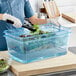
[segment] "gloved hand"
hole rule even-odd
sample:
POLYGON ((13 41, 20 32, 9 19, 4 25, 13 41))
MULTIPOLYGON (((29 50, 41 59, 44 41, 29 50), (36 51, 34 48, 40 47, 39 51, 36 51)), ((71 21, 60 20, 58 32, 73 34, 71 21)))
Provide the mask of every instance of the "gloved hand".
POLYGON ((14 24, 12 25, 18 28, 22 26, 22 25, 21 21, 17 18, 8 14, 4 13, 6 14, 3 14, 2 20, 3 20, 9 23, 14 24))

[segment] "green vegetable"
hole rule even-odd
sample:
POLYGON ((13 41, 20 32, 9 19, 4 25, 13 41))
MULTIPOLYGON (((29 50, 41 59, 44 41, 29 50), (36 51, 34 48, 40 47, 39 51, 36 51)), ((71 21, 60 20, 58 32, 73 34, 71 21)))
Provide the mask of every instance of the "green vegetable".
POLYGON ((36 29, 39 29, 39 25, 34 25, 32 26, 36 29))
POLYGON ((37 30, 35 32, 31 32, 32 35, 41 34, 47 33, 39 29, 39 25, 33 25, 33 29, 34 28, 37 30))
POLYGON ((0 59, 0 73, 3 72, 9 68, 9 65, 7 64, 7 60, 3 59, 0 59))

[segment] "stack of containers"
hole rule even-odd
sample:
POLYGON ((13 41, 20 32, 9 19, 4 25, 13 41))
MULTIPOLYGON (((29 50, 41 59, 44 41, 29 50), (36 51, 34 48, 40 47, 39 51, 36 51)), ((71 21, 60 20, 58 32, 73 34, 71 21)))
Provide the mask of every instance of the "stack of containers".
POLYGON ((20 35, 26 35, 26 36, 30 34, 30 31, 29 31, 24 28, 20 28, 9 30, 7 30, 3 33, 5 33, 4 37, 5 36, 8 48, 9 54, 11 57, 13 59, 22 63, 27 63, 35 61, 43 60, 44 59, 51 58, 59 56, 64 55, 67 53, 68 46, 68 42, 70 34, 70 30, 71 29, 67 28, 61 26, 61 28, 57 27, 57 26, 50 23, 46 24, 40 25, 40 29, 46 31, 48 30, 48 33, 46 33, 38 35, 33 35, 29 37, 20 37, 20 35))

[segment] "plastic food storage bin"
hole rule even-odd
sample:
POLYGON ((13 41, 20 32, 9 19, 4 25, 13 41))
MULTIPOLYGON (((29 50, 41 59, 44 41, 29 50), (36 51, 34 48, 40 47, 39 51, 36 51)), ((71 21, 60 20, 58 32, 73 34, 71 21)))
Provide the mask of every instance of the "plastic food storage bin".
POLYGON ((71 29, 67 28, 61 26, 60 28, 54 25, 49 23, 50 24, 45 24, 40 26, 40 29, 47 31, 45 30, 49 30, 49 33, 47 33, 39 35, 35 35, 28 37, 20 37, 20 35, 26 35, 28 34, 29 36, 30 32, 24 28, 12 29, 4 31, 5 35, 3 36, 5 36, 8 48, 9 54, 11 57, 13 59, 19 62, 23 63, 27 63, 35 61, 43 60, 44 59, 51 58, 59 56, 64 55, 67 53, 68 46, 68 42, 70 34, 70 30, 71 29))

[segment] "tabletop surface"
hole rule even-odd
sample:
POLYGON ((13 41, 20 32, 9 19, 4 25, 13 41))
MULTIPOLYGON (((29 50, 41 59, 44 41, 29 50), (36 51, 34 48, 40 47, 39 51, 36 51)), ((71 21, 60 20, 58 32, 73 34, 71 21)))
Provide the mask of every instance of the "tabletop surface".
MULTIPOLYGON (((20 63, 13 60, 11 64, 11 68, 10 69, 18 76, 22 76, 27 75, 25 76, 32 75, 41 74, 45 73, 54 72, 68 70, 72 69, 76 69, 76 54, 72 54, 74 53, 67 51, 69 52, 65 55, 54 58, 44 60, 36 62, 25 64, 20 63)), ((0 52, 0 55, 3 56, 8 56, 8 51, 3 51, 5 52, 0 52)))
MULTIPOLYGON (((40 61, 27 64, 22 64, 17 62, 13 60, 11 64, 11 68, 10 68, 12 71, 13 72, 18 76, 23 76, 27 75, 25 76, 31 75, 42 74, 51 72, 64 71, 65 70, 76 69, 76 54, 69 52, 65 55, 54 58, 44 60, 40 61)), ((72 23, 63 19, 60 21, 64 26, 71 27, 72 27, 76 26, 76 24, 74 24, 72 23), (66 23, 68 22, 68 24, 66 23)), ((0 51, 0 56, 4 56, 8 57, 8 51, 2 51, 1 53, 0 51)))

